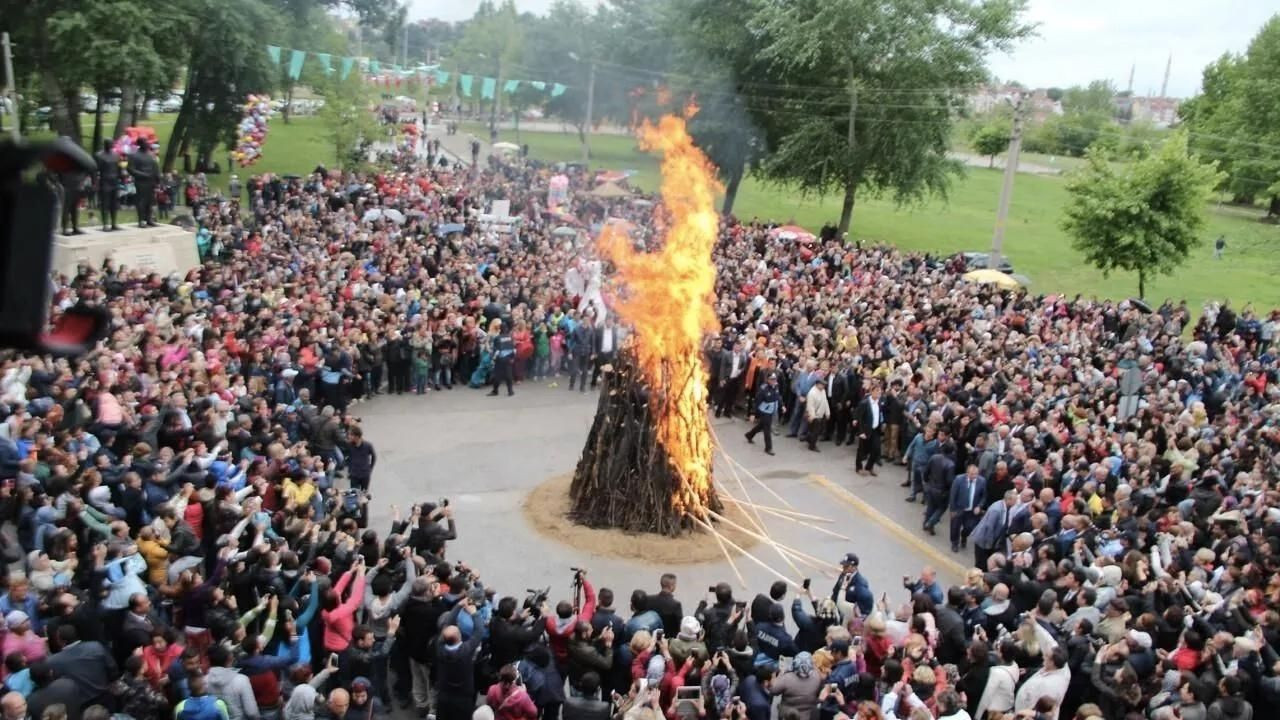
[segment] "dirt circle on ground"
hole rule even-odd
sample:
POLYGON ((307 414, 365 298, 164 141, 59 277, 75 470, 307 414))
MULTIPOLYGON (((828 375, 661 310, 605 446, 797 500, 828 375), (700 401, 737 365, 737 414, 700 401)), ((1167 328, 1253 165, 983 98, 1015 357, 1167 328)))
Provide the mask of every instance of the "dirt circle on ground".
MULTIPOLYGON (((625 532, 620 530, 592 528, 578 524, 569 519, 571 474, 552 476, 532 490, 521 505, 528 523, 541 535, 571 547, 615 558, 633 560, 655 565, 696 564, 723 560, 726 552, 735 559, 743 554, 726 543, 724 549, 709 532, 699 530, 674 538, 651 534, 625 532)), ((729 541, 747 551, 758 542, 755 537, 725 523, 719 523, 718 530, 729 541)), ((749 527, 749 521, 740 507, 733 503, 726 503, 724 514, 732 522, 749 527)))

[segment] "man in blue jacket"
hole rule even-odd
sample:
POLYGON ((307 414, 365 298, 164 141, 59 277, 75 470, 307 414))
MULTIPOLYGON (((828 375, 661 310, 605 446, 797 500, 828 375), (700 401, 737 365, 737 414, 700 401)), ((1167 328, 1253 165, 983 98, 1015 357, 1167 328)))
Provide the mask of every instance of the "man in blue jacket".
POLYGON ((755 622, 755 636, 758 654, 763 655, 776 662, 783 656, 793 657, 798 653, 798 649, 792 637, 787 631, 785 625, 785 612, 781 606, 775 604, 770 606, 769 613, 767 620, 755 622))
POLYGON ((970 534, 978 522, 985 506, 986 479, 979 475, 977 464, 969 463, 965 475, 959 475, 953 480, 949 500, 949 508, 951 516, 950 530, 951 552, 957 552, 966 545, 970 534))
POLYGON ((846 553, 841 562, 842 572, 833 589, 831 595, 832 600, 838 603, 844 601, 857 607, 863 616, 869 615, 874 607, 874 597, 867 581, 859 572, 859 557, 853 553, 846 553))

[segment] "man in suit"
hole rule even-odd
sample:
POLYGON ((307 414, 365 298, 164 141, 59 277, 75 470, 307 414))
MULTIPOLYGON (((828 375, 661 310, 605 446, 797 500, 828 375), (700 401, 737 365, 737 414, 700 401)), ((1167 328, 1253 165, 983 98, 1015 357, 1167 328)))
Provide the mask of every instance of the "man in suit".
POLYGON ((858 475, 876 475, 874 468, 880 461, 881 436, 885 418, 883 406, 881 402, 881 389, 879 384, 872 383, 869 393, 858 406, 855 420, 858 442, 855 464, 855 469, 858 475))
POLYGON ((950 530, 951 550, 956 553, 967 544, 967 540, 978 523, 985 504, 986 480, 979 475, 977 465, 970 463, 965 474, 956 476, 951 487, 949 502, 949 508, 951 515, 950 530))
POLYGON ((102 220, 102 230, 107 231, 114 231, 119 229, 117 225, 117 216, 119 199, 118 194, 120 186, 120 172, 118 156, 114 153, 111 140, 104 140, 102 152, 95 154, 98 177, 98 202, 102 220), (111 222, 108 226, 108 216, 111 222))
POLYGON ((952 484, 956 475, 955 444, 948 439, 941 442, 936 453, 928 460, 923 471, 923 490, 926 505, 923 529, 931 535, 936 535, 935 527, 941 520, 945 510, 949 507, 949 498, 952 484))
POLYGON ((596 329, 594 337, 594 360, 590 388, 595 389, 599 380, 604 365, 610 364, 614 361, 621 338, 612 316, 608 316, 600 326, 596 329))
POLYGON ((117 666, 109 651, 100 642, 88 640, 81 641, 74 625, 63 625, 57 630, 63 649, 49 657, 48 664, 57 677, 66 677, 75 683, 81 707, 105 700, 108 692, 109 685, 118 674, 117 666))
POLYGON ((664 633, 670 638, 675 638, 680 631, 680 626, 684 616, 681 604, 674 594, 676 590, 677 576, 671 573, 665 573, 660 578, 660 591, 656 594, 647 595, 645 609, 657 613, 663 624, 664 633))
POLYGON ((720 366, 717 375, 718 381, 715 410, 715 417, 731 417, 737 396, 741 389, 749 359, 741 339, 734 341, 733 345, 721 352, 718 361, 720 366))
POLYGON ((1010 490, 1004 494, 1003 499, 993 502, 971 534, 974 543, 975 567, 985 568, 988 558, 993 554, 1003 551, 1018 501, 1018 491, 1010 490))
POLYGON ((138 150, 129 157, 128 170, 134 181, 136 187, 137 207, 139 227, 155 227, 154 216, 154 208, 156 187, 160 179, 160 168, 155 156, 150 153, 150 149, 146 140, 138 139, 138 150))
POLYGON ((797 367, 796 373, 792 383, 792 388, 795 400, 795 406, 792 410, 792 415, 789 425, 787 437, 803 436, 807 430, 807 425, 804 405, 809 391, 817 380, 817 362, 813 360, 807 360, 802 367, 797 367))
POLYGON ((851 421, 853 405, 852 389, 850 383, 850 370, 846 359, 829 379, 827 396, 831 414, 830 424, 826 427, 823 440, 834 440, 836 446, 842 445, 846 439, 851 421))

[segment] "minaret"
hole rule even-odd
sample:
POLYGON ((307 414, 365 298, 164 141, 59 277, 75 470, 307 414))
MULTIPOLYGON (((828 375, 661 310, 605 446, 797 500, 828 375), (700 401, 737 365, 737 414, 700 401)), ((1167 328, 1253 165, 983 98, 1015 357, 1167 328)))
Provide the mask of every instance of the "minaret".
POLYGON ((1136 67, 1136 62, 1131 66, 1131 70, 1129 75, 1128 84, 1126 90, 1131 95, 1133 90, 1133 86, 1134 78, 1136 67))
POLYGON ((1160 97, 1166 97, 1168 84, 1171 71, 1172 53, 1169 54, 1160 93, 1160 97))

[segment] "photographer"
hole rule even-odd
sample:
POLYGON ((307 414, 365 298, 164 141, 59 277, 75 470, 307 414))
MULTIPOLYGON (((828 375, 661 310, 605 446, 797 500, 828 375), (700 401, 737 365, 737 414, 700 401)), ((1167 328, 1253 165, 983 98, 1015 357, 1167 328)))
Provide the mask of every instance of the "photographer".
POLYGON ((580 622, 588 625, 595 612, 596 599, 594 589, 586 577, 586 569, 577 569, 574 576, 575 583, 580 584, 582 595, 582 605, 578 608, 565 599, 557 603, 554 615, 545 616, 543 620, 549 643, 558 670, 563 678, 567 673, 569 656, 568 645, 570 637, 580 622))
POLYGON ((543 602, 540 608, 525 608, 518 610, 518 603, 515 598, 508 596, 500 600, 490 626, 489 646, 491 655, 491 663, 496 667, 502 667, 513 663, 520 659, 527 648, 541 638, 546 629, 541 622, 533 622, 535 613, 540 613, 540 618, 549 615, 550 608, 543 602))

